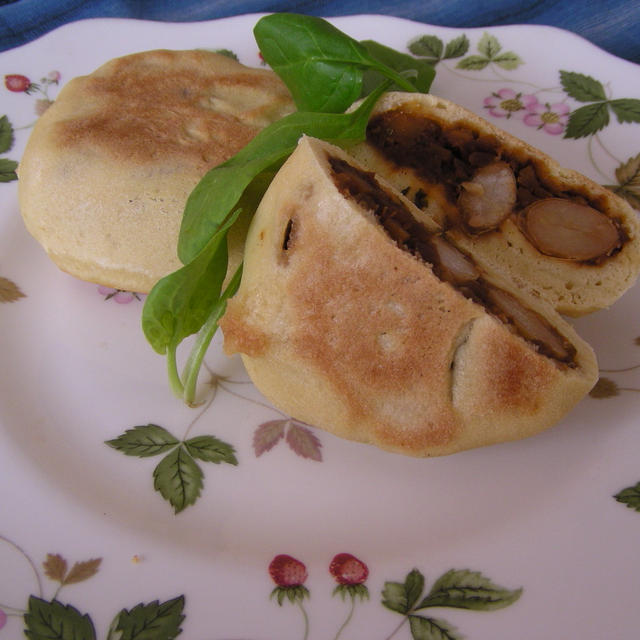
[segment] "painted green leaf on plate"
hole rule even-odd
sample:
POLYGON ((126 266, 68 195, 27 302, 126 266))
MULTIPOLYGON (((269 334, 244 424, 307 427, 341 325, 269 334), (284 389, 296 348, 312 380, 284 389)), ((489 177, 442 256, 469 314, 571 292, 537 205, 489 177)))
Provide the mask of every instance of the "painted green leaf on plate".
POLYGON ((28 609, 24 616, 25 627, 24 635, 31 640, 95 640, 96 636, 93 624, 88 615, 84 615, 70 605, 64 605, 54 599, 51 603, 31 595, 28 602, 28 609))
POLYGON ((179 444, 179 440, 174 437, 171 433, 162 427, 154 424, 132 427, 116 438, 108 441, 105 443, 128 456, 147 457, 158 455, 167 451, 179 444))
POLYGON ((462 34, 447 43, 443 58, 448 59, 460 57, 466 54, 469 49, 469 41, 466 35, 462 34))
POLYGON ((560 81, 565 92, 571 97, 581 102, 590 102, 603 101, 607 99, 603 86, 600 82, 589 76, 583 74, 560 70, 560 81))
POLYGON ((431 58, 437 60, 441 58, 444 49, 444 45, 441 39, 433 35, 423 35, 408 44, 409 52, 417 56, 431 58))
POLYGON ((193 458, 183 447, 179 446, 171 452, 158 464, 153 473, 154 481, 154 487, 174 508, 175 513, 178 513, 188 506, 194 504, 199 496, 203 485, 203 475, 202 471, 193 458))
POLYGON ((18 164, 17 162, 9 159, 4 158, 0 158, 0 182, 9 182, 17 180, 18 177, 16 171, 18 164))
POLYGON ((174 640, 182 631, 180 627, 185 617, 183 613, 185 600, 183 595, 160 604, 157 600, 147 604, 140 603, 130 610, 123 609, 118 615, 113 626, 118 634, 114 639, 123 640, 174 640))
POLYGON ((467 570, 450 570, 441 576, 434 584, 429 593, 415 609, 422 609, 427 607, 442 606, 485 611, 503 608, 515 602, 521 595, 523 589, 510 590, 495 584, 489 579, 478 572, 467 570))
POLYGON ((492 61, 496 64, 505 69, 510 70, 514 69, 523 64, 522 59, 518 55, 513 52, 507 52, 495 57, 492 61))
POLYGON ((459 68, 467 70, 481 70, 485 68, 490 63, 489 59, 483 56, 477 55, 471 55, 462 59, 456 66, 459 68))
POLYGON ((611 108, 620 123, 635 122, 640 122, 640 100, 628 98, 624 98, 622 99, 616 99, 609 102, 611 108))
POLYGON ((5 115, 0 118, 0 153, 4 153, 8 151, 12 148, 14 141, 14 132, 13 127, 10 122, 7 116, 5 115))
POLYGON ((617 501, 636 511, 640 512, 640 481, 636 485, 624 489, 614 496, 617 501))
POLYGON ((218 464, 224 462, 234 465, 238 464, 237 460, 234 454, 234 450, 232 446, 211 435, 202 435, 186 440, 184 444, 189 454, 195 458, 205 461, 218 464))
POLYGON ((387 608, 402 614, 406 614, 411 611, 421 595, 424 588, 424 577, 417 569, 413 569, 407 576, 404 583, 392 582, 385 582, 382 603, 387 608))
POLYGON ((463 636, 459 635, 454 627, 445 621, 437 619, 424 617, 415 615, 410 615, 409 620, 411 633, 413 640, 462 640, 463 636))
POLYGON ((489 34, 485 32, 478 43, 478 48, 479 52, 488 58, 492 59, 499 53, 502 48, 498 41, 496 37, 489 34))
POLYGON ((564 137, 577 139, 594 134, 606 127, 610 121, 607 102, 600 102, 587 105, 579 108, 571 113, 564 137))

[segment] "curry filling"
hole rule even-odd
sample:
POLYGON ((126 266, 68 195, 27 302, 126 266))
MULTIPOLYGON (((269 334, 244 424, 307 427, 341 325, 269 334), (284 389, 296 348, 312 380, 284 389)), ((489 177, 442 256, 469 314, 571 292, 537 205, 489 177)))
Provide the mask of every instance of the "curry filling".
POLYGON ((373 172, 367 172, 357 168, 337 157, 328 157, 333 181, 342 195, 353 200, 362 208, 373 213, 390 238, 401 248, 429 264, 439 279, 450 284, 466 297, 483 306, 488 312, 501 321, 512 331, 521 336, 539 352, 565 366, 575 367, 576 348, 541 315, 526 306, 512 294, 492 284, 482 273, 472 258, 450 243, 442 233, 430 231, 416 219, 405 203, 380 186, 373 172))
POLYGON ((374 116, 368 126, 367 141, 398 167, 413 169, 420 181, 428 199, 437 186, 444 194, 444 207, 447 213, 444 227, 460 229, 469 236, 498 230, 506 218, 512 218, 532 246, 545 255, 582 263, 599 264, 619 251, 628 239, 619 220, 605 212, 603 203, 595 201, 584 191, 563 189, 551 177, 545 176, 544 167, 522 154, 507 151, 495 136, 484 134, 465 125, 461 127, 446 127, 424 115, 399 108, 374 116))

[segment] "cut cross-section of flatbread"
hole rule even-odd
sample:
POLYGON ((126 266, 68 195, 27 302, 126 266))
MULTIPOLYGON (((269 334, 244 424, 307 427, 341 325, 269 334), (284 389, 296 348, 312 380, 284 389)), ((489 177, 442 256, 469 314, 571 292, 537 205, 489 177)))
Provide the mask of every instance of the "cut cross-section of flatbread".
MULTIPOLYGON (((148 292, 158 279, 181 266, 175 249, 186 200, 206 171, 229 158, 248 143, 261 129, 295 109, 287 89, 277 76, 269 70, 245 66, 225 55, 201 50, 181 51, 153 50, 114 59, 87 76, 71 79, 34 127, 18 170, 20 208, 27 228, 59 267, 79 278, 125 290, 148 292)), ((237 226, 230 237, 232 264, 239 264, 244 238, 242 225, 237 226)))
POLYGON ((640 229, 636 212, 626 202, 611 191, 580 174, 564 167, 544 153, 458 105, 437 96, 397 92, 385 95, 378 103, 369 122, 366 141, 350 149, 351 154, 368 168, 381 174, 441 225, 449 238, 473 254, 478 262, 511 278, 513 284, 546 299, 561 313, 577 316, 610 306, 636 281, 640 267, 640 229))
POLYGON ((230 300, 221 324, 227 353, 239 352, 254 383, 275 405, 296 418, 345 438, 375 444, 383 449, 415 456, 443 455, 466 449, 526 437, 553 425, 589 391, 597 379, 597 364, 592 350, 550 306, 517 290, 510 281, 484 271, 472 256, 446 239, 437 224, 390 186, 333 145, 305 137, 270 185, 252 222, 247 239, 243 279, 238 293, 230 300))

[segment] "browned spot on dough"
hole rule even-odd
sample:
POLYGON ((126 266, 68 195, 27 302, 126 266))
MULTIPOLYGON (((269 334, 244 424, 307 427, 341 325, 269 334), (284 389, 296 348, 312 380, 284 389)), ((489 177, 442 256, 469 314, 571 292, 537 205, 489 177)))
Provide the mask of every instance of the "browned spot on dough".
POLYGON ((548 359, 541 358, 533 351, 524 348, 513 339, 506 340, 495 332, 492 336, 485 352, 491 355, 491 362, 489 366, 485 389, 486 405, 506 409, 511 409, 523 414, 536 415, 543 400, 545 393, 555 378, 555 368, 548 359))
POLYGON ((459 426, 449 402, 449 352, 460 318, 467 318, 470 303, 433 277, 426 266, 387 241, 376 241, 376 236, 366 236, 375 245, 366 246, 357 242, 336 243, 335 230, 327 231, 311 217, 306 217, 296 240, 304 250, 291 255, 293 275, 288 294, 293 302, 292 337, 295 352, 321 370, 348 405, 354 417, 373 421, 381 439, 389 442, 408 443, 442 444, 452 440, 459 426), (396 416, 387 423, 380 409, 387 399, 392 403, 396 396, 403 396, 411 406, 413 395, 424 406, 424 397, 416 397, 427 388, 435 400, 426 418, 425 413, 406 416, 396 416), (438 399, 446 402, 438 407, 438 399))
POLYGON ((227 355, 231 355, 235 353, 242 353, 252 357, 259 357, 266 352, 269 342, 269 337, 261 330, 253 326, 245 320, 245 305, 235 297, 228 301, 226 312, 218 324, 224 335, 224 350, 227 355))
POLYGON ((207 63, 206 52, 180 52, 158 51, 143 57, 134 55, 116 59, 94 74, 74 80, 78 92, 83 96, 83 106, 77 117, 58 123, 57 134, 63 146, 93 145, 114 156, 145 163, 157 161, 163 157, 171 157, 205 169, 225 160, 247 144, 266 123, 264 110, 267 94, 280 109, 287 103, 286 96, 270 76, 241 71, 219 74, 207 63), (177 63, 176 56, 179 52, 182 56, 177 63))

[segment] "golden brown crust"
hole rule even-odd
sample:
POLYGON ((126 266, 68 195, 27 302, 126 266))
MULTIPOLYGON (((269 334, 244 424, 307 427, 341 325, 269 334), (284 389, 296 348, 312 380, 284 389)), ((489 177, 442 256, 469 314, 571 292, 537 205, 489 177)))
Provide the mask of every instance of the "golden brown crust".
MULTIPOLYGON (((73 79, 63 88, 55 102, 36 124, 19 167, 19 194, 22 215, 29 230, 61 268, 80 278, 123 289, 145 292, 161 277, 181 266, 176 254, 177 237, 186 199, 205 172, 231 156, 250 141, 263 127, 294 109, 286 87, 271 71, 246 67, 226 56, 206 51, 177 51, 159 50, 139 53, 112 60, 89 75, 73 79)), ((232 262, 238 262, 243 235, 232 238, 232 262)))
POLYGON ((266 70, 245 68, 226 56, 201 50, 183 51, 156 50, 112 60, 90 75, 73 79, 60 97, 75 102, 69 116, 57 123, 54 132, 56 144, 62 149, 97 148, 121 162, 152 165, 173 162, 185 163, 201 173, 226 159, 249 142, 259 130, 281 115, 290 105, 289 95, 275 75, 266 70))
POLYGON ((573 369, 544 356, 475 303, 435 276, 427 264, 396 245, 369 212, 341 193, 332 179, 327 159, 332 153, 353 163, 335 147, 305 138, 272 183, 250 227, 243 281, 221 322, 227 353, 240 352, 253 381, 269 400, 295 417, 346 438, 372 443, 385 449, 415 456, 441 455, 476 446, 524 437, 552 425, 589 390, 598 375, 593 353, 551 309, 533 300, 526 302, 548 318, 578 349, 573 369))
POLYGON ((382 174, 401 190, 411 185, 411 194, 422 189, 426 196, 428 214, 440 223, 449 227, 448 236, 456 245, 471 253, 488 268, 496 272, 508 275, 514 285, 546 299, 561 313, 577 316, 610 306, 636 281, 640 267, 640 229, 636 213, 623 199, 579 173, 561 166, 546 154, 460 106, 438 97, 421 94, 390 93, 383 97, 374 110, 372 120, 384 114, 399 112, 415 118, 426 118, 455 133, 473 130, 486 140, 495 142, 500 152, 519 163, 533 167, 539 179, 550 189, 568 197, 586 201, 620 225, 624 241, 622 249, 611 257, 599 262, 587 263, 543 255, 536 249, 522 232, 514 217, 507 218, 497 230, 481 234, 467 234, 463 228, 450 225, 449 220, 461 215, 455 203, 446 197, 442 185, 430 181, 410 167, 402 167, 369 141, 355 146, 349 151, 364 165, 382 174))

